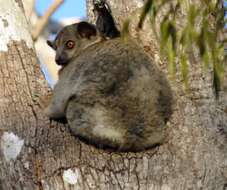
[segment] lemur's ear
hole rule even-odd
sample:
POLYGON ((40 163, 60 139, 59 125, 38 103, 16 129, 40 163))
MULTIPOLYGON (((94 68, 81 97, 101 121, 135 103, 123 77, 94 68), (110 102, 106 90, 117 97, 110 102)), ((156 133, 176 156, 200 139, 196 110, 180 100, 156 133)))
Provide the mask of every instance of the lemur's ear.
POLYGON ((87 22, 82 22, 78 23, 77 27, 77 31, 82 38, 86 38, 90 39, 90 37, 95 36, 96 36, 97 33, 96 28, 95 26, 87 22))
POLYGON ((55 50, 56 50, 56 47, 54 41, 47 40, 47 44, 52 48, 55 50))

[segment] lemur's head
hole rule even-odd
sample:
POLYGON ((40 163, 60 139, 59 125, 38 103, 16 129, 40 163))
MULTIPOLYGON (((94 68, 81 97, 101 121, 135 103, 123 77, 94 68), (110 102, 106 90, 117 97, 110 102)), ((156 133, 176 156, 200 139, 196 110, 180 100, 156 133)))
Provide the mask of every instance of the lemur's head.
POLYGON ((105 11, 103 10, 107 11, 106 10, 110 12, 111 12, 111 10, 107 2, 105 1, 107 0, 93 0, 93 4, 94 8, 93 10, 94 12, 98 11, 96 12, 105 11))
POLYGON ((103 8, 105 6, 106 2, 105 0, 93 0, 93 4, 99 8, 103 8))
POLYGON ((91 43, 93 37, 97 36, 97 32, 95 26, 87 22, 81 22, 79 23, 73 24, 65 27, 58 33, 55 39, 56 40, 50 41, 48 39, 47 43, 49 46, 53 48, 56 52, 55 60, 58 65, 62 65, 63 66, 67 64, 72 58, 85 48, 91 43))

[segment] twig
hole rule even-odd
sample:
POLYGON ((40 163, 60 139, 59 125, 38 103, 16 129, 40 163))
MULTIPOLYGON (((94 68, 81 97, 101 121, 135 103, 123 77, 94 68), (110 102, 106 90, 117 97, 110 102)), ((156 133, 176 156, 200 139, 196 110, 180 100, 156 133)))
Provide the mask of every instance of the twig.
POLYGON ((48 20, 53 13, 60 7, 63 2, 64 4, 64 0, 55 0, 53 3, 44 14, 39 20, 38 20, 36 25, 32 31, 32 37, 34 41, 36 41, 40 34, 43 30, 47 24, 48 22, 48 20))

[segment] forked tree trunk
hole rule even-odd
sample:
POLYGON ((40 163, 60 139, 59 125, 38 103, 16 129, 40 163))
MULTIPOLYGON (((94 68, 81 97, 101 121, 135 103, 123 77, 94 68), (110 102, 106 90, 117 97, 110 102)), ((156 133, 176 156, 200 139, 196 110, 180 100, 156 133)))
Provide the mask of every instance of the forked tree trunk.
MULTIPOLYGON (((66 126, 59 125, 55 123, 50 124, 43 114, 38 99, 47 92, 47 87, 37 63, 24 15, 16 0, 0 0, 0 27, 1 31, 0 42, 0 168, 0 189, 7 190, 17 189, 33 190, 59 190, 78 189, 82 190, 91 189, 103 189, 107 190, 124 189, 173 190, 200 189, 209 190, 222 190, 227 188, 227 140, 226 132, 227 116, 224 110, 227 103, 223 91, 218 102, 213 94, 211 72, 203 72, 199 63, 190 64, 190 75, 191 93, 186 95, 182 89, 180 80, 172 85, 176 100, 174 112, 168 124, 168 138, 165 144, 154 149, 140 153, 117 153, 104 151, 85 144, 71 136, 66 126)), ((113 0, 111 4, 115 5, 113 14, 130 11, 138 5, 136 0, 125 3, 127 1, 113 0)), ((165 66, 162 67, 165 72, 165 66)))

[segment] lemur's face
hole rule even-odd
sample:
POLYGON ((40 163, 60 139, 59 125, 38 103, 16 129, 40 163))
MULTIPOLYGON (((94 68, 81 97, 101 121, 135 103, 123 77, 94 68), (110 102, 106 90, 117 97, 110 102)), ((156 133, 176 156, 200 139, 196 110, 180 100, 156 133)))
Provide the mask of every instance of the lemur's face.
POLYGON ((93 0, 93 4, 99 8, 101 8, 105 7, 106 2, 104 1, 106 0, 93 0))
POLYGON ((86 22, 81 22, 79 23, 70 25, 65 27, 59 32, 54 41, 47 41, 47 44, 55 50, 56 52, 55 60, 58 65, 65 66, 83 47, 85 42, 86 44, 88 40, 89 40, 91 36, 95 36, 96 34, 96 28, 92 25, 86 22))
POLYGON ((70 60, 76 52, 76 51, 79 47, 79 40, 77 39, 75 27, 71 26, 67 26, 60 31, 53 42, 48 41, 47 43, 56 51, 55 60, 58 65, 66 65, 70 60))

